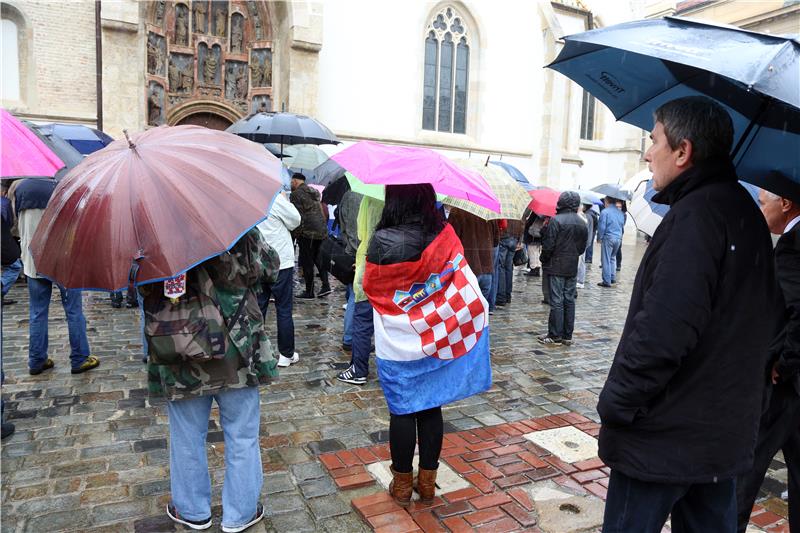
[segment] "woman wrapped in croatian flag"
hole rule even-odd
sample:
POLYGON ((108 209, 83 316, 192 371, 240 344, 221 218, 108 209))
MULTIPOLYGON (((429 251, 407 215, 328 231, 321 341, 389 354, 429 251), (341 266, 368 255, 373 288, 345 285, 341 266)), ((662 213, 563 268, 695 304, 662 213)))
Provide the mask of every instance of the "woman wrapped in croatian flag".
POLYGON ((436 475, 443 437, 442 405, 488 390, 492 384, 489 347, 488 304, 481 294, 476 277, 465 260, 462 243, 437 209, 435 194, 431 184, 387 185, 382 217, 369 244, 363 288, 374 309, 375 341, 378 373, 390 413, 390 443, 393 480, 389 490, 396 502, 405 507, 410 503, 414 479, 412 461, 418 437, 420 454, 417 487, 421 502, 432 502, 434 495, 436 475))

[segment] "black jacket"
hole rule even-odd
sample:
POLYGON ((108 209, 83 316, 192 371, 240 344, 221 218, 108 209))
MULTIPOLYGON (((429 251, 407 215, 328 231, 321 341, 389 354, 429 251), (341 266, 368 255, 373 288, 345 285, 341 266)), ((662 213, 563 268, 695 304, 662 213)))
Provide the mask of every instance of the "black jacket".
POLYGON ((544 272, 550 275, 571 278, 577 275, 579 256, 585 252, 588 235, 588 229, 586 223, 576 212, 580 204, 580 199, 576 192, 574 196, 562 194, 557 205, 557 214, 542 231, 542 249, 540 258, 544 272))
POLYGON ((6 266, 12 264, 20 258, 21 252, 19 244, 13 237, 11 233, 11 228, 13 224, 10 202, 8 198, 2 197, 2 221, 0 221, 0 241, 2 266, 6 266))
POLYGON ((800 394, 800 223, 781 236, 775 248, 775 260, 776 272, 783 298, 785 311, 781 323, 781 331, 773 340, 770 350, 772 362, 777 362, 781 381, 791 383, 797 393, 800 394))
POLYGON ((380 265, 385 265, 418 260, 425 249, 436 237, 439 233, 425 232, 422 225, 420 216, 414 216, 404 223, 394 227, 377 230, 373 235, 368 246, 367 257, 368 262, 380 265))
POLYGON ((751 468, 766 381, 768 347, 775 327, 778 299, 771 241, 763 215, 745 189, 737 183, 735 172, 729 160, 689 168, 653 199, 672 206, 653 236, 637 272, 625 327, 597 407, 602 423, 599 438, 599 456, 608 466, 636 479, 668 483, 705 483, 732 478, 751 468))

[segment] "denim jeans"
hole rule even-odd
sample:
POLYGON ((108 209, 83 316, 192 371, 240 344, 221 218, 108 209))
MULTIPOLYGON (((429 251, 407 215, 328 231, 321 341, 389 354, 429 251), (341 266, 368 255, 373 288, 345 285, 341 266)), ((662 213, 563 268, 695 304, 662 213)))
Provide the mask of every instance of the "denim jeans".
POLYGON ((702 532, 707 533, 728 533, 736 530, 736 512, 735 481, 731 479, 708 484, 670 484, 641 481, 627 476, 616 470, 612 470, 609 481, 602 533, 626 533, 630 532, 655 533, 660 532, 671 512, 671 528, 674 533, 702 532))
POLYGON ((1 286, 2 296, 4 297, 16 281, 22 269, 22 262, 18 258, 16 261, 8 265, 2 266, 2 275, 1 286))
POLYGON ((574 328, 576 287, 576 277, 566 277, 551 275, 549 277, 549 289, 550 311, 548 325, 548 333, 550 337, 571 340, 574 328))
POLYGON ((597 231, 596 230, 592 232, 591 239, 586 249, 584 258, 587 264, 591 264, 593 259, 594 245, 596 238, 597 231))
POLYGON ((606 239, 601 242, 602 280, 605 284, 609 284, 615 281, 616 265, 616 256, 622 241, 615 239, 606 239))
POLYGON ((491 292, 492 282, 494 276, 491 274, 484 274, 476 276, 482 294, 484 298, 488 302, 491 296, 491 292))
POLYGON ((490 298, 488 299, 489 307, 490 312, 496 310, 496 299, 498 290, 499 280, 498 272, 499 260, 499 246, 493 248, 493 263, 494 267, 493 270, 491 287, 490 292, 490 298))
POLYGON ((509 303, 511 300, 511 294, 513 286, 513 260, 516 249, 517 239, 513 237, 505 237, 500 241, 499 252, 499 270, 498 291, 496 301, 503 303, 509 303))
POLYGON ((343 344, 352 345, 352 335, 353 319, 355 308, 354 293, 352 284, 346 285, 347 303, 344 318, 344 331, 342 341, 343 344))
MULTIPOLYGON (((40 369, 45 363, 48 356, 48 315, 53 285, 51 281, 43 278, 28 278, 29 304, 30 309, 29 314, 30 319, 29 332, 29 368, 34 369, 40 369)), ((82 291, 73 289, 68 290, 59 286, 62 304, 66 315, 71 350, 70 357, 72 369, 80 367, 90 354, 90 350, 86 333, 86 322, 82 309, 82 291)))
POLYGON ((259 390, 256 386, 234 389, 226 389, 211 396, 203 396, 167 402, 169 420, 170 442, 170 481, 172 502, 183 517, 194 521, 205 520, 211 516, 211 484, 207 462, 206 441, 209 420, 213 399, 218 403, 220 420, 224 435, 224 449, 225 471, 222 498, 223 511, 222 524, 227 527, 236 527, 246 523, 255 516, 263 482, 263 478, 259 439, 260 411, 259 390))
POLYGON ((372 345, 372 338, 374 333, 373 312, 373 308, 371 304, 368 300, 355 302, 354 307, 352 331, 352 354, 351 363, 354 367, 356 377, 367 377, 369 369, 369 357, 372 345))
POLYGON ((259 299, 259 303, 262 313, 266 318, 270 296, 274 296, 277 320, 278 351, 281 355, 291 358, 295 351, 295 334, 293 318, 293 281, 294 267, 280 270, 276 282, 271 285, 264 284, 262 293, 259 299))
POLYGON ((577 277, 576 282, 579 284, 584 284, 586 276, 586 266, 585 261, 583 255, 578 257, 579 261, 578 266, 577 277))

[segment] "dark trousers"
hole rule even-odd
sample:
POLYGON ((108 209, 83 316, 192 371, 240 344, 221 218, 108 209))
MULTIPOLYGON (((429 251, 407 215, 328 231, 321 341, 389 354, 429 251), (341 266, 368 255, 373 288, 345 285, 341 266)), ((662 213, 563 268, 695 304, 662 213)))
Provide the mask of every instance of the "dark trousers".
MULTIPOLYGON (((302 269, 306 287, 306 291, 312 294, 314 293, 314 272, 316 260, 322 240, 320 239, 313 239, 304 237, 297 238, 299 253, 298 261, 302 269)), ((323 288, 327 288, 329 284, 327 271, 319 270, 323 288)))
POLYGON ((354 308, 352 327, 352 354, 351 363, 354 367, 354 370, 357 377, 367 377, 369 369, 369 357, 372 345, 372 338, 374 333, 373 312, 372 306, 368 300, 356 302, 354 308))
POLYGON ((406 415, 390 415, 389 441, 393 469, 398 472, 407 473, 412 471, 412 462, 415 448, 419 439, 420 468, 431 470, 437 469, 443 441, 443 420, 441 406, 406 415))
POLYGON ((789 523, 791 531, 800 531, 800 398, 790 383, 781 383, 772 387, 769 407, 762 417, 755 452, 754 463, 751 470, 737 479, 738 531, 745 532, 752 508, 770 463, 778 450, 782 450, 788 471, 789 511, 789 523))
POLYGON ((566 277, 552 275, 548 276, 549 282, 549 291, 550 311, 548 325, 548 333, 551 338, 557 338, 571 340, 574 328, 575 312, 576 284, 576 277, 566 277))
POLYGON ((289 358, 293 356, 295 349, 295 337, 293 317, 293 266, 279 271, 278 278, 274 284, 264 284, 262 293, 259 297, 259 306, 266 319, 270 296, 275 297, 275 303, 277 322, 278 351, 282 355, 289 358))
POLYGON ((620 246, 616 254, 616 271, 620 271, 621 270, 622 262, 622 250, 621 239, 620 242, 620 246))
POLYGON ((602 533, 660 533, 670 513, 673 533, 731 533, 735 531, 736 517, 735 479, 724 480, 717 483, 697 484, 665 484, 640 481, 629 477, 613 469, 609 481, 602 533))
POLYGON ((513 260, 517 244, 517 239, 513 237, 505 237, 501 239, 499 248, 498 287, 496 298, 496 302, 503 304, 510 303, 513 286, 513 260))
POLYGON ((541 278, 543 299, 546 304, 550 304, 550 275, 542 271, 541 278))
POLYGON ((584 258, 586 263, 588 264, 592 263, 594 250, 594 243, 596 239, 596 235, 597 233, 596 228, 592 233, 590 241, 586 249, 584 258))

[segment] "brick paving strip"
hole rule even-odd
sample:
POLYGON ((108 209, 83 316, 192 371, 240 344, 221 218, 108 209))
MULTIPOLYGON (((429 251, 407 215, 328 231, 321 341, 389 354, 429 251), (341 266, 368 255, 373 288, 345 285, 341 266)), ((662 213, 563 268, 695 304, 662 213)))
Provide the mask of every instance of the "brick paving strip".
MULTIPOLYGON (((426 533, 478 531, 482 532, 545 531, 538 527, 537 508, 528 488, 544 480, 550 480, 569 494, 577 496, 592 496, 605 500, 610 471, 598 457, 567 463, 523 436, 556 428, 573 427, 592 437, 598 436, 600 425, 574 412, 444 434, 441 460, 470 483, 469 487, 442 493, 440 488, 432 504, 423 504, 415 499, 408 508, 401 507, 383 490, 353 498, 351 504, 360 517, 377 533, 426 533)), ((319 458, 340 490, 358 489, 379 484, 368 470, 369 465, 390 459, 388 443, 371 446, 321 454, 319 458)), ((750 523, 772 533, 789 532, 786 518, 755 505, 750 523)))

